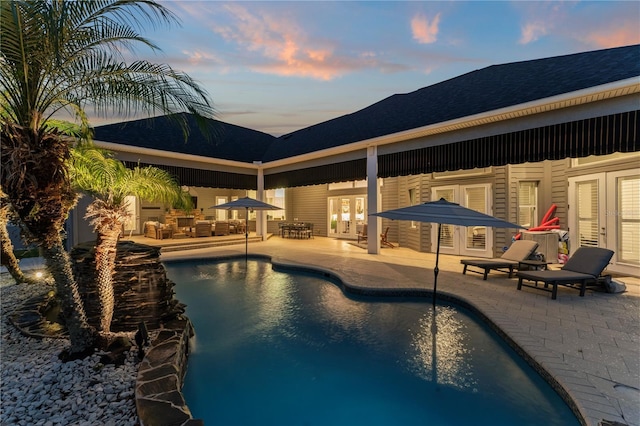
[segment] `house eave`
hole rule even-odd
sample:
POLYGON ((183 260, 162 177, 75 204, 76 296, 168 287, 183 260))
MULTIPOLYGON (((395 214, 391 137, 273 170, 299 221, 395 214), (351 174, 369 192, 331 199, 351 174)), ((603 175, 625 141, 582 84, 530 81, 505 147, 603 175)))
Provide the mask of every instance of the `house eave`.
POLYGON ((548 112, 630 95, 640 93, 640 76, 589 88, 482 113, 369 139, 264 163, 257 162, 251 163, 139 147, 116 143, 100 141, 94 141, 97 146, 109 150, 163 158, 178 159, 196 163, 231 167, 248 170, 256 170, 263 169, 266 173, 270 169, 280 168, 317 160, 334 157, 360 150, 366 151, 367 147, 387 145, 444 133, 456 131, 548 112))
POLYGON ((146 156, 175 159, 212 165, 234 167, 234 168, 256 170, 260 168, 260 165, 256 163, 249 163, 237 161, 194 155, 154 149, 101 141, 95 141, 95 146, 112 151, 136 154, 146 156))
POLYGON ((268 162, 262 165, 264 169, 279 167, 335 156, 359 150, 365 150, 371 146, 378 146, 391 144, 428 136, 460 130, 552 111, 633 94, 640 93, 640 76, 631 78, 585 89, 486 112, 391 134, 347 144, 287 158, 268 162))

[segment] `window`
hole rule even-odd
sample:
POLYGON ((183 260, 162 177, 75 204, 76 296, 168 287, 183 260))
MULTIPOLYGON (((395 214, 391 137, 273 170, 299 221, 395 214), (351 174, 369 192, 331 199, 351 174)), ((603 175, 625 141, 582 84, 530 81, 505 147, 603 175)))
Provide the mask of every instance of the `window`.
POLYGON ((284 188, 278 188, 280 189, 268 190, 265 191, 265 202, 267 203, 281 208, 281 210, 275 210, 267 212, 267 220, 285 220, 285 192, 284 188))
POLYGON ((537 212, 537 195, 538 181, 521 181, 518 183, 517 208, 518 209, 517 216, 517 223, 522 226, 529 228, 534 227, 538 225, 537 212))
POLYGON ((617 222, 618 232, 618 242, 617 247, 618 259, 622 262, 638 266, 640 263, 640 177, 636 176, 626 176, 617 178, 617 210, 613 212, 607 212, 608 216, 613 214, 617 222))
MULTIPOLYGON (((266 211, 267 215, 267 220, 285 220, 285 188, 277 188, 279 189, 267 190, 264 191, 264 202, 281 208, 281 210, 266 211)), ((250 210, 249 215, 249 220, 256 220, 256 212, 250 210)), ((249 191, 248 194, 249 197, 257 199, 257 195, 256 191, 249 191)))
MULTIPOLYGON (((224 221, 228 220, 228 211, 223 209, 216 209, 215 211, 216 221, 224 221)), ((228 202, 228 201, 227 197, 216 197, 216 205, 220 205, 228 202)))
MULTIPOLYGON (((231 215, 231 219, 233 220, 237 220, 239 216, 239 211, 237 210, 232 210, 230 211, 231 215)), ((238 196, 232 196, 231 199, 232 202, 238 200, 238 196)))

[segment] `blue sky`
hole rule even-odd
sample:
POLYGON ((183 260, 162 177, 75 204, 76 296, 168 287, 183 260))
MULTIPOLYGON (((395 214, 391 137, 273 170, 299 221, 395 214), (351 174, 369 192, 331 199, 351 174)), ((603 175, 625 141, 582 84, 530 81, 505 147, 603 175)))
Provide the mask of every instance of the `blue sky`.
MULTIPOLYGON (((181 26, 145 30, 143 34, 163 48, 161 55, 139 50, 138 55, 186 72, 207 89, 220 120, 278 136, 358 110, 396 93, 407 93, 491 65, 567 54, 640 43, 640 1, 566 1, 562 2, 514 1, 392 1, 290 1, 226 2, 202 1, 161 1, 181 19, 181 26)), ((93 120, 94 125, 103 124, 105 120, 93 120)))

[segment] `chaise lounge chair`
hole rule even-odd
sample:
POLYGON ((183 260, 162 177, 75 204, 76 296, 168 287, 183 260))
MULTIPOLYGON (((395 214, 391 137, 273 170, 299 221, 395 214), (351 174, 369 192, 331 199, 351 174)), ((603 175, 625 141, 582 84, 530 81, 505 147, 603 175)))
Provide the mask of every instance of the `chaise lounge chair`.
POLYGON ((466 274, 467 271, 476 273, 483 274, 483 280, 487 280, 488 273, 492 270, 507 272, 510 279, 513 275, 514 269, 518 267, 521 261, 528 259, 534 252, 538 246, 537 242, 530 240, 515 240, 506 252, 504 252, 500 258, 488 259, 463 259, 460 261, 464 266, 462 274, 466 274), (475 267, 483 270, 483 272, 467 268, 470 266, 475 267))
POLYGON ((573 288, 579 289, 581 298, 585 293, 587 284, 591 282, 597 284, 598 278, 607 266, 614 253, 613 251, 606 249, 594 247, 580 247, 564 265, 560 270, 530 271, 517 272, 518 282, 517 290, 521 290, 522 286, 528 287, 552 293, 552 299, 557 299, 557 289, 558 285, 564 285, 573 288), (544 283, 544 287, 538 287, 538 282, 544 283), (525 283, 525 280, 534 282, 534 284, 525 283))

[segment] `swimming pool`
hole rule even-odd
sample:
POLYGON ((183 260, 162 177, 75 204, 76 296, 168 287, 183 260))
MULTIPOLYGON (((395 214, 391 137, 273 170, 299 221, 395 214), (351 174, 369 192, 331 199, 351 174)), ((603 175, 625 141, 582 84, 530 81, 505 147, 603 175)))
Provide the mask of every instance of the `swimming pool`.
POLYGON ((166 264, 168 277, 176 283, 176 297, 187 306, 187 313, 197 330, 183 390, 186 401, 193 415, 212 425, 457 425, 478 424, 507 425, 569 425, 580 424, 567 405, 539 375, 487 327, 463 309, 439 304, 434 312, 428 299, 363 297, 346 296, 337 285, 317 275, 300 272, 286 273, 274 270, 269 262, 235 260, 222 262, 192 261, 166 264))

